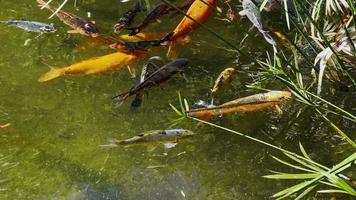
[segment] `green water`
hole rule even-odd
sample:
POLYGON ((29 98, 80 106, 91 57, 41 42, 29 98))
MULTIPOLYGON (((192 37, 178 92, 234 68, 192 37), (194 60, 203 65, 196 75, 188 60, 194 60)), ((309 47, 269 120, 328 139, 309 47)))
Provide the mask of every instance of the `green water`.
MULTIPOLYGON (((0 33, 0 124, 12 123, 9 127, 0 129, 0 154, 5 158, 0 162, 5 169, 0 171, 0 199, 190 199, 264 199, 295 182, 266 180, 260 177, 269 173, 267 169, 288 170, 272 159, 271 155, 283 156, 278 152, 231 134, 206 126, 198 126, 195 122, 187 121, 174 127, 190 129, 197 135, 182 141, 174 148, 166 149, 160 144, 102 149, 97 145, 106 144, 110 138, 127 138, 144 131, 155 129, 164 129, 177 117, 168 104, 178 105, 177 90, 192 103, 200 99, 209 101, 209 89, 215 78, 224 67, 235 66, 238 72, 234 83, 217 101, 222 102, 261 91, 249 89, 244 86, 252 81, 251 75, 260 68, 254 63, 245 62, 234 53, 218 48, 227 46, 202 28, 192 33, 193 43, 179 51, 179 57, 190 58, 190 64, 184 76, 178 75, 160 87, 151 89, 141 108, 135 113, 129 113, 130 99, 118 108, 111 100, 112 95, 126 90, 136 83, 126 70, 91 76, 68 76, 40 84, 37 79, 50 69, 45 65, 64 66, 93 57, 114 52, 104 46, 79 50, 88 43, 88 38, 78 35, 67 35, 68 28, 56 18, 48 20, 49 12, 39 10, 34 0, 24 0, 16 1, 0 0, 0 20, 25 18, 26 19, 54 23, 59 30, 53 34, 41 35, 2 25, 0 33), (30 38, 29 45, 23 45, 30 38)), ((328 166, 338 162, 350 154, 351 149, 344 145, 329 126, 310 109, 292 99, 282 107, 284 113, 280 115, 273 109, 256 113, 232 115, 217 119, 213 122, 291 150, 298 152, 298 142, 302 142, 312 158, 328 166)), ((102 33, 112 34, 112 26, 116 20, 132 3, 124 4, 112 0, 78 1, 76 10, 71 0, 64 9, 81 16, 91 13, 102 33)), ((214 14, 207 24, 234 44, 239 44, 250 25, 245 19, 234 23, 221 22, 214 14)), ((327 92, 324 97, 355 114, 355 92, 341 92, 336 89, 335 93, 327 92)), ((245 42, 243 50, 263 59, 267 45, 254 29, 245 42)), ((162 18, 162 23, 153 24, 146 30, 168 32, 181 20, 179 16, 162 18)), ((356 125, 336 118, 334 122, 355 139, 356 125)), ((286 89, 278 81, 268 85, 268 89, 286 89)), ((135 63, 138 72, 145 60, 135 63)), ((166 50, 151 54, 165 56, 166 50)))

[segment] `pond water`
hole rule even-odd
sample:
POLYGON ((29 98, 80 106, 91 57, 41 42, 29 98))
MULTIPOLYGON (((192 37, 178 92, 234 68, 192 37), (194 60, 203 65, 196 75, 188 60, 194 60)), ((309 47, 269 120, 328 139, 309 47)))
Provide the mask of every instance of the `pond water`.
MULTIPOLYGON (((264 179, 260 177, 269 173, 269 169, 280 171, 289 170, 271 158, 271 154, 282 157, 280 152, 220 130, 188 120, 174 127, 189 129, 197 134, 193 137, 181 140, 175 148, 167 149, 160 144, 146 144, 106 149, 98 147, 112 138, 124 139, 148 130, 168 128, 171 121, 178 118, 168 104, 178 105, 178 90, 192 104, 199 99, 209 101, 209 90, 220 71, 227 67, 236 67, 237 74, 232 84, 216 101, 221 102, 260 92, 245 86, 253 81, 251 77, 261 68, 256 64, 248 62, 233 52, 225 50, 228 46, 202 28, 191 33, 193 43, 179 50, 178 55, 191 60, 184 75, 177 75, 160 87, 152 88, 144 99, 142 107, 135 112, 129 112, 131 98, 119 107, 110 100, 113 95, 126 90, 136 83, 126 69, 98 75, 84 76, 66 76, 42 84, 36 80, 49 69, 47 65, 61 67, 96 56, 106 55, 115 51, 104 46, 90 47, 88 37, 67 34, 68 27, 55 18, 48 20, 49 12, 40 10, 34 0, 24 0, 16 1, 0 0, 0 19, 25 19, 56 24, 57 33, 39 35, 1 24, 0 71, 0 124, 12 123, 9 127, 0 129, 1 163, 4 168, 0 172, 0 199, 201 199, 264 199, 295 182, 264 179)), ((302 143, 313 159, 330 167, 349 155, 353 151, 337 137, 335 131, 310 109, 292 99, 282 106, 283 114, 279 115, 274 109, 254 113, 230 115, 211 121, 232 129, 298 153, 298 142, 302 143)), ((124 3, 111 0, 78 0, 76 8, 70 0, 64 9, 84 17, 89 11, 102 33, 113 34, 112 27, 120 15, 133 6, 134 2, 124 3)), ((233 44, 239 45, 251 25, 245 18, 233 23, 221 21, 215 13, 206 24, 233 44)), ((241 49, 252 56, 264 59, 265 52, 272 49, 255 30, 251 30, 241 49)), ((345 92, 325 90, 325 98, 355 114, 355 92, 345 92)), ((161 17, 161 22, 150 25, 146 30, 152 32, 170 32, 183 16, 161 17)), ((356 125, 335 117, 334 122, 355 139, 356 125)), ((279 82, 272 82, 265 87, 269 89, 287 89, 279 82)), ((164 57, 167 49, 163 48, 149 54, 164 57)), ((133 65, 139 72, 147 58, 139 61, 133 65)), ((140 14, 135 23, 144 18, 140 14)), ((326 84, 326 88, 334 86, 326 84)))

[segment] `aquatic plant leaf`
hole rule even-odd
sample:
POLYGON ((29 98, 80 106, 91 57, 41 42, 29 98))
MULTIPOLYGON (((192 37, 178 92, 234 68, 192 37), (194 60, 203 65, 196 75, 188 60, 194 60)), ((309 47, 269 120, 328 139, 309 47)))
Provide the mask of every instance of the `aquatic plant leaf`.
POLYGON ((273 195, 272 197, 280 199, 282 199, 291 195, 303 188, 307 186, 311 183, 313 182, 310 181, 307 181, 300 183, 293 186, 285 189, 273 195))
POLYGON ((301 151, 304 156, 305 157, 311 160, 304 148, 300 142, 299 141, 299 146, 301 151))
POLYGON ((315 173, 315 171, 304 168, 300 166, 294 165, 280 159, 276 157, 272 156, 272 158, 273 158, 277 161, 283 164, 293 168, 308 172, 315 173))
POLYGON ((259 9, 260 12, 264 9, 269 0, 264 0, 261 5, 259 9))
MULTIPOLYGON (((305 167, 309 167, 308 168, 313 170, 313 171, 321 173, 322 171, 323 173, 323 169, 322 169, 317 166, 316 166, 311 162, 307 160, 302 160, 290 154, 286 153, 285 154, 285 155, 298 163, 305 166, 305 167)), ((328 170, 329 169, 325 167, 324 169, 328 170)))
POLYGON ((320 190, 316 192, 321 193, 339 193, 348 194, 348 193, 342 190, 332 189, 328 190, 320 190))
POLYGON ((295 200, 299 200, 306 196, 306 195, 314 189, 317 185, 316 183, 315 185, 313 185, 304 190, 304 191, 295 198, 295 200))
POLYGON ((186 99, 184 99, 184 103, 185 109, 186 112, 190 110, 189 107, 189 105, 186 99))
POLYGON ((313 173, 290 174, 286 173, 283 173, 279 174, 269 175, 263 176, 264 178, 273 179, 311 179, 316 178, 321 175, 313 173))
POLYGON ((169 104, 172 109, 180 116, 184 115, 176 108, 176 107, 171 104, 169 104))

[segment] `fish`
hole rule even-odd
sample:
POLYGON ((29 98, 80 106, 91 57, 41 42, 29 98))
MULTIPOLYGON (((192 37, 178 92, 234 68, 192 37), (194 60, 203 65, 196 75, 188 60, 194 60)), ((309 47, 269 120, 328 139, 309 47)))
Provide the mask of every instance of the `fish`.
POLYGON ((154 86, 156 86, 166 81, 170 78, 175 74, 182 71, 188 63, 188 59, 183 58, 179 58, 179 59, 174 60, 163 66, 154 72, 149 76, 141 83, 140 83, 133 87, 128 91, 117 95, 113 97, 113 100, 116 100, 122 102, 132 95, 134 95, 154 86))
POLYGON ((242 16, 246 16, 264 37, 267 42, 274 46, 276 45, 276 43, 269 33, 269 32, 264 30, 261 18, 261 15, 259 10, 257 6, 250 0, 243 0, 242 3, 243 10, 238 13, 242 16))
POLYGON ((214 84, 214 85, 211 90, 212 96, 215 96, 222 87, 223 87, 232 81, 232 77, 235 73, 237 71, 233 68, 226 68, 220 73, 214 84))
POLYGON ((33 21, 23 20, 11 19, 13 20, 0 21, 0 22, 10 26, 14 26, 20 28, 29 32, 34 32, 47 33, 51 33, 56 32, 56 28, 52 25, 54 24, 49 24, 33 21))
POLYGON ((209 120, 215 117, 220 116, 224 114, 240 112, 253 112, 262 110, 276 106, 277 110, 280 111, 280 109, 278 106, 282 101, 290 98, 292 94, 288 91, 269 91, 271 92, 257 94, 249 96, 236 99, 217 106, 210 107, 206 108, 193 109, 186 112, 190 116, 199 118, 203 120, 209 120))
POLYGON ((163 2, 159 4, 151 11, 150 11, 141 24, 136 27, 128 28, 126 29, 131 30, 131 33, 128 35, 132 36, 137 34, 140 32, 152 22, 157 20, 160 17, 168 13, 170 8, 170 6, 163 2))
POLYGON ((169 41, 171 37, 174 33, 173 32, 168 34, 164 37, 164 38, 156 40, 147 40, 143 41, 131 42, 120 40, 118 40, 114 43, 110 45, 110 48, 122 50, 131 51, 148 51, 146 50, 150 47, 155 47, 160 46, 167 41, 169 41))
MULTIPOLYGON (((121 37, 119 38, 126 41, 135 42, 149 40, 157 40, 162 38, 166 36, 169 33, 164 33, 146 32, 141 32, 136 35, 132 36, 131 36, 127 34, 118 36, 121 37)), ((185 45, 191 43, 192 41, 191 37, 187 35, 188 36, 180 37, 179 39, 175 40, 175 43, 179 45, 185 45)))
MULTIPOLYGON (((56 13, 56 14, 59 19, 65 24, 72 28, 72 30, 69 30, 68 33, 78 33, 87 36, 93 37, 97 37, 100 35, 98 30, 96 27, 95 23, 74 15, 70 13, 60 10, 56 13)), ((43 8, 45 8, 53 12, 54 12, 58 9, 57 8, 46 5, 46 2, 42 0, 36 0, 40 7, 46 6, 43 8)))
POLYGON ((118 52, 107 55, 93 58, 79 62, 63 68, 55 68, 51 67, 50 71, 41 76, 38 80, 40 82, 44 82, 60 77, 64 75, 75 74, 83 74, 87 75, 91 74, 95 74, 122 68, 132 63, 145 54, 139 53, 130 53, 130 54, 118 52))
POLYGON ((139 0, 132 9, 124 13, 122 17, 120 17, 118 21, 114 26, 114 31, 115 33, 119 33, 122 29, 125 29, 131 26, 133 22, 135 17, 136 17, 137 13, 145 10, 146 9, 142 8, 144 3, 140 0, 139 0))
POLYGON ((193 21, 185 15, 183 18, 174 30, 174 35, 170 39, 174 41, 181 37, 185 37, 188 33, 194 29, 195 29, 200 25, 195 22, 196 21, 201 23, 205 22, 214 11, 216 7, 216 0, 195 0, 191 5, 186 13, 186 15, 190 16, 191 18, 195 20, 195 21, 193 21))
MULTIPOLYGON (((143 68, 142 67, 139 83, 145 82, 143 81, 166 63, 164 61, 161 57, 157 56, 153 56, 155 57, 151 57, 143 68)), ((131 112, 136 111, 139 106, 140 108, 140 106, 142 102, 142 93, 137 93, 134 100, 133 100, 131 104, 130 109, 131 112)))
POLYGON ((115 140, 114 143, 120 145, 130 144, 144 142, 157 142, 168 141, 168 142, 172 141, 176 142, 179 139, 191 136, 195 135, 194 134, 194 132, 184 129, 171 129, 167 130, 154 130, 142 133, 135 136, 134 137, 122 140, 115 140))

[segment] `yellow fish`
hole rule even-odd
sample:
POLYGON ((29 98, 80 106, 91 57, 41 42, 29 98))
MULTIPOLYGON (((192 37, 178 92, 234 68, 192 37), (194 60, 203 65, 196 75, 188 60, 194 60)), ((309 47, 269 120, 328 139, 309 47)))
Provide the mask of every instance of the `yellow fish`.
MULTIPOLYGON (((139 33, 133 36, 130 36, 127 34, 119 36, 120 38, 121 39, 130 42, 134 42, 150 40, 154 40, 161 39, 167 35, 167 33, 166 33, 147 32, 143 33, 139 33)), ((180 45, 185 45, 191 43, 192 40, 190 36, 185 36, 176 40, 176 42, 180 45)))
POLYGON ((232 80, 232 75, 236 73, 234 72, 237 71, 233 68, 225 68, 220 74, 216 80, 214 85, 212 89, 211 88, 212 96, 215 96, 219 90, 227 84, 231 82, 232 80))
POLYGON ((43 82, 51 80, 59 77, 64 75, 73 74, 84 74, 86 75, 90 74, 94 74, 109 71, 122 68, 129 65, 145 54, 141 53, 134 53, 128 54, 120 52, 116 52, 118 53, 114 53, 107 55, 93 58, 79 62, 63 68, 51 68, 51 70, 42 76, 38 80, 39 82, 43 82))
POLYGON ((240 112, 253 112, 265 109, 276 106, 279 113, 280 109, 278 106, 282 101, 290 98, 292 94, 288 91, 269 91, 271 92, 257 94, 249 96, 236 99, 214 107, 204 108, 193 109, 188 111, 188 115, 190 116, 199 118, 203 120, 209 120, 215 117, 220 116, 224 114, 240 112))

